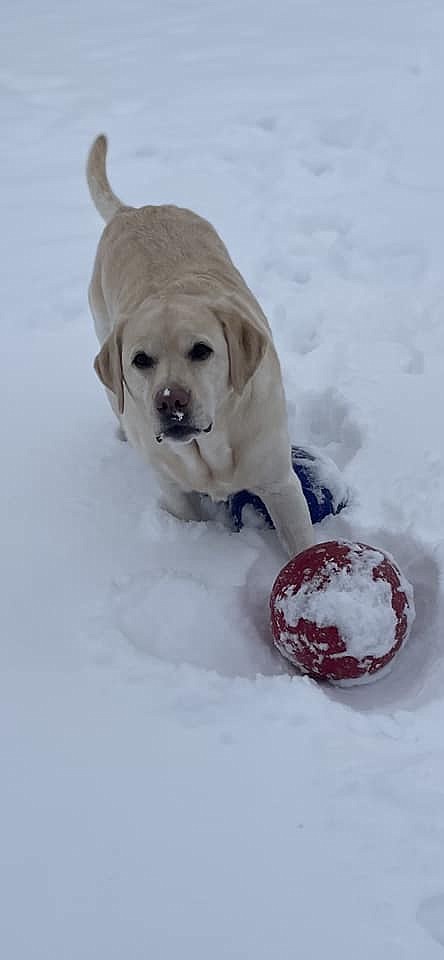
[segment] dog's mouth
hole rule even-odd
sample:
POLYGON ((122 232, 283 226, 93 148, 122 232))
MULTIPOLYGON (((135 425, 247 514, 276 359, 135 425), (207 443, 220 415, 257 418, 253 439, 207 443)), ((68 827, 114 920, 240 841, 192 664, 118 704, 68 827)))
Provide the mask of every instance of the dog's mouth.
POLYGON ((208 434, 211 432, 213 425, 211 422, 207 428, 199 428, 191 424, 187 424, 179 422, 175 422, 162 429, 156 436, 156 441, 160 443, 166 440, 182 443, 188 442, 201 434, 208 434))

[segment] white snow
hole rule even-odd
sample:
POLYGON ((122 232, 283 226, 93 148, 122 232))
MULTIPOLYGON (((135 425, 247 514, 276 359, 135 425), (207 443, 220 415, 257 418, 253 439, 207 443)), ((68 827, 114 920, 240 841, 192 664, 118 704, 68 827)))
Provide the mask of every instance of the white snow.
POLYGON ((444 6, 441 0, 276 0, 272 5, 248 0, 154 2, 5 0, 2 6, 0 88, 2 114, 1 243, 2 414, 1 527, 2 641, 0 649, 0 854, 1 952, 9 960, 147 960, 208 960, 339 957, 343 960, 437 960, 442 957, 444 888, 443 655, 444 447, 442 426, 444 333, 444 130, 439 107, 444 81, 444 6), (128 444, 119 443, 107 400, 91 366, 97 346, 87 305, 87 286, 101 226, 87 194, 83 171, 88 146, 101 129, 110 137, 109 169, 114 189, 127 203, 170 202, 190 206, 214 223, 270 319, 282 361, 293 443, 315 445, 335 460, 353 491, 352 507, 317 530, 320 541, 343 536, 389 550, 414 587, 417 616, 410 639, 389 676, 368 687, 331 690, 294 675, 270 644, 267 607, 271 584, 285 560, 273 532, 246 528, 236 536, 220 523, 182 524, 159 511, 153 477, 128 444))

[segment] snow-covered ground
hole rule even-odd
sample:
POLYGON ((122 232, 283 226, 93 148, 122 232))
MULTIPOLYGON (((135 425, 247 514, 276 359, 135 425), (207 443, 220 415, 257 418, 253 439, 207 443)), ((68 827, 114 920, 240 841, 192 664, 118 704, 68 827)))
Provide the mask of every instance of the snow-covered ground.
POLYGON ((444 663, 442 638, 444 539, 443 353, 444 349, 444 124, 442 118, 444 15, 443 0, 213 0, 3 1, 1 19, 1 315, 3 426, 1 485, 2 566, 0 861, 0 950, 5 960, 257 960, 336 957, 342 960, 440 960, 444 944, 444 663), (337 691, 291 675, 268 643, 267 604, 271 584, 284 559, 273 533, 249 529, 236 536, 218 524, 182 525, 158 510, 152 476, 134 452, 116 439, 111 413, 91 367, 96 346, 85 297, 100 225, 84 186, 84 161, 91 139, 103 129, 110 135, 109 169, 115 189, 128 203, 173 202, 192 207, 214 223, 270 317, 283 362, 293 440, 314 443, 335 459, 355 493, 351 509, 318 531, 319 539, 346 536, 389 548, 414 586, 418 614, 412 637, 390 676, 367 688, 337 691))

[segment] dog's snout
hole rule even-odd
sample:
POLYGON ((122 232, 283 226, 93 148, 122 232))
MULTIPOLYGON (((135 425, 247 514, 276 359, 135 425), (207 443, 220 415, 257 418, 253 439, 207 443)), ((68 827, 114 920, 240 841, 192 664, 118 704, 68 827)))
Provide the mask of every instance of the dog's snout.
POLYGON ((190 392, 184 388, 176 385, 162 388, 158 391, 155 397, 155 405, 158 412, 165 417, 178 417, 186 413, 190 402, 191 396, 190 392))

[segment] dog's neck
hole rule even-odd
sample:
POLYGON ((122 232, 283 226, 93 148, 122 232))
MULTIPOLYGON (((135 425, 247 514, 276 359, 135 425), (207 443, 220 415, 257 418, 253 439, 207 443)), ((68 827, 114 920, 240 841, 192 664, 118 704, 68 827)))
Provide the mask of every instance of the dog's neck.
POLYGON ((174 477, 176 472, 175 466, 180 458, 180 471, 182 478, 186 480, 189 490, 196 490, 201 493, 208 494, 213 500, 224 500, 232 492, 233 480, 236 466, 234 450, 223 433, 217 431, 201 440, 198 438, 186 444, 165 447, 161 452, 160 458, 169 473, 174 477))

